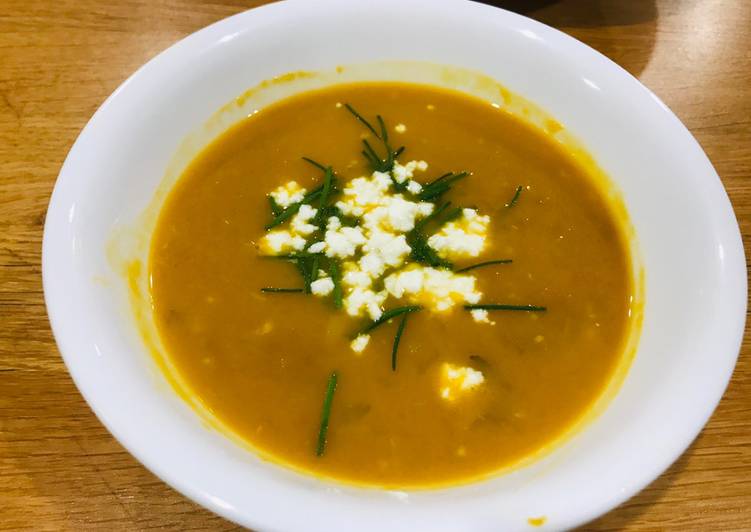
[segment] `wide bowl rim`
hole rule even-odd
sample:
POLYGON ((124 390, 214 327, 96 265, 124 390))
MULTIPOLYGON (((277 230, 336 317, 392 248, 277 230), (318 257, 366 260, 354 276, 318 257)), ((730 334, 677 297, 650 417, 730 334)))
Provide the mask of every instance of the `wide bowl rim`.
MULTIPOLYGON (((57 251, 53 244, 60 236, 55 227, 67 213, 60 199, 68 182, 75 179, 75 167, 83 141, 118 103, 120 95, 131 86, 177 54, 191 53, 219 37, 227 27, 251 25, 264 17, 283 17, 285 12, 305 3, 305 0, 286 0, 246 11, 212 24, 182 39, 147 62, 118 87, 105 101, 82 130, 62 166, 51 198, 45 223, 42 250, 42 275, 46 304, 53 332, 66 366, 80 392, 99 419, 126 449, 158 477, 191 499, 232 521, 260 528, 273 526, 266 516, 249 515, 240 509, 223 506, 208 493, 176 472, 165 470, 146 449, 133 445, 127 433, 123 432, 111 412, 103 410, 85 375, 81 371, 74 356, 78 343, 77 339, 60 325, 60 314, 66 311, 66 302, 51 294, 50 288, 60 282, 53 274, 57 251)), ((664 103, 629 73, 596 51, 564 33, 522 16, 493 7, 460 0, 440 0, 432 5, 456 9, 474 9, 488 16, 504 17, 515 24, 532 29, 548 39, 573 47, 593 61, 621 76, 630 89, 641 92, 652 99, 676 128, 676 134, 687 136, 694 149, 700 151, 710 169, 708 179, 714 178, 713 191, 724 197, 725 202, 717 207, 717 216, 725 224, 724 243, 727 249, 736 253, 728 259, 734 261, 728 268, 737 277, 731 281, 735 289, 728 297, 735 320, 729 327, 734 331, 726 344, 733 347, 735 355, 728 358, 723 380, 714 383, 714 392, 704 404, 704 410, 696 414, 691 427, 686 429, 680 443, 663 453, 660 465, 648 472, 643 472, 624 489, 607 497, 596 506, 573 510, 565 526, 582 524, 625 501, 647 485, 679 457, 703 428, 719 402, 730 380, 744 333, 746 300, 746 267, 739 228, 722 183, 696 140, 664 103)), ((339 0, 326 0, 320 6, 335 6, 339 0)))

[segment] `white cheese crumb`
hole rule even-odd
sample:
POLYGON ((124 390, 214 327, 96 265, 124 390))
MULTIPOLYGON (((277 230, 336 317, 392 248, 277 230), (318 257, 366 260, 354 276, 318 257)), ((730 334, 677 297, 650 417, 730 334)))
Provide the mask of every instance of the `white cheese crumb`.
POLYGON ((482 323, 487 323, 495 326, 496 321, 492 321, 488 319, 489 314, 487 310, 483 309, 472 309, 470 313, 475 322, 482 323))
POLYGON ((383 314, 382 306, 388 294, 384 291, 380 292, 375 292, 370 289, 358 287, 354 287, 349 294, 345 297, 343 301, 345 309, 350 316, 360 316, 366 313, 373 320, 377 320, 383 314))
POLYGON ((428 167, 427 162, 414 160, 402 165, 395 161, 391 173, 394 179, 398 183, 402 183, 413 177, 415 170, 425 171, 428 167))
POLYGON ((414 195, 415 195, 419 194, 422 190, 422 185, 416 181, 410 180, 407 185, 407 191, 414 195))
POLYGON ((302 201, 306 192, 306 190, 299 185, 296 181, 290 181, 271 192, 270 195, 280 207, 285 208, 292 204, 302 201))
POLYGON ((337 217, 333 216, 328 218, 327 223, 327 229, 330 230, 336 230, 340 228, 342 224, 341 223, 340 219, 337 217))
POLYGON ((397 133, 405 133, 407 129, 405 124, 399 123, 394 128, 397 133))
POLYGON ((380 172, 374 172, 370 178, 366 177, 362 177, 356 178, 349 182, 343 191, 344 198, 335 204, 345 215, 356 216, 361 216, 369 209, 379 206, 384 197, 384 193, 388 191, 392 184, 391 177, 387 174, 380 172))
POLYGON ((321 241, 313 243, 309 246, 308 251, 311 253, 320 253, 324 251, 326 247, 326 243, 322 241, 321 241))
POLYGON ((455 259, 470 257, 477 257, 482 251, 485 245, 488 225, 490 221, 489 216, 480 216, 475 209, 463 209, 461 218, 445 224, 438 233, 431 236, 428 240, 428 245, 437 251, 442 258, 455 259))
POLYGON ((395 267, 400 266, 411 251, 411 247, 407 244, 405 234, 397 235, 393 233, 378 230, 374 231, 370 230, 368 236, 367 242, 362 246, 365 253, 361 259, 360 264, 361 269, 368 272, 373 276, 381 276, 385 270, 386 266, 395 267))
POLYGON ((356 264, 351 262, 348 262, 343 265, 345 272, 342 278, 342 283, 347 287, 351 288, 356 287, 369 288, 372 284, 372 279, 369 274, 360 270, 356 264))
POLYGON ((449 363, 444 363, 441 368, 441 376, 440 397, 448 401, 454 401, 462 394, 477 387, 483 383, 485 379, 481 372, 470 367, 457 366, 449 363))
POLYGON ((326 252, 326 256, 331 257, 346 258, 354 255, 359 247, 367 241, 360 227, 341 227, 336 230, 327 230, 325 234, 326 252))
POLYGON ((482 294, 474 289, 476 280, 474 276, 466 274, 457 274, 447 270, 428 267, 412 266, 391 274, 385 278, 384 285, 389 294, 398 299, 406 296, 411 302, 421 304, 435 311, 445 311, 457 304, 472 303, 478 303, 482 294))
POLYGON ((334 288, 334 284, 333 280, 329 277, 325 277, 317 279, 310 284, 311 291, 314 295, 321 296, 326 296, 332 292, 334 288))
POLYGON ((357 353, 361 353, 365 349, 369 342, 370 336, 366 334, 360 334, 350 343, 351 349, 357 353))
POLYGON ((276 230, 268 233, 262 238, 260 244, 261 248, 265 253, 272 254, 279 254, 291 251, 298 251, 303 249, 306 243, 305 239, 298 235, 294 235, 290 232, 285 230, 276 230))
POLYGON ((307 236, 317 230, 317 226, 307 223, 316 216, 318 210, 304 203, 300 207, 297 214, 291 219, 291 226, 293 231, 300 235, 307 236))

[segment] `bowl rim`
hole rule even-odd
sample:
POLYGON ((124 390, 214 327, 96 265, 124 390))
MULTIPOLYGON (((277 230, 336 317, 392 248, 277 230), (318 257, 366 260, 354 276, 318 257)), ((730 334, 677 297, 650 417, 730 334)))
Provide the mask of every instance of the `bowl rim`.
MULTIPOLYGON (((68 182, 75 178, 76 158, 86 137, 117 103, 124 92, 177 55, 193 53, 222 35, 226 27, 251 26, 265 18, 284 17, 286 13, 308 3, 304 0, 284 0, 248 10, 216 22, 180 40, 144 64, 122 83, 101 105, 80 133, 62 166, 49 203, 42 246, 42 275, 46 305, 53 333, 67 368, 79 390, 98 418, 120 443, 155 475, 197 503, 234 522, 261 528, 268 527, 270 523, 235 508, 227 508, 209 494, 174 472, 166 470, 143 449, 133 445, 127 433, 122 432, 117 422, 108 412, 101 409, 87 379, 78 370, 74 355, 77 342, 60 325, 60 314, 65 312, 65 302, 51 295, 50 287, 58 282, 52 275, 57 252, 52 241, 59 236, 55 226, 65 214, 59 199, 68 182)), ((735 357, 728 361, 723 381, 714 383, 714 391, 704 403, 704 410, 695 416, 694 426, 684 431, 684 437, 673 449, 665 452, 659 465, 619 492, 611 495, 598 506, 579 511, 566 522, 566 527, 585 523, 627 500, 650 483, 685 451, 707 422, 720 400, 730 380, 744 334, 747 288, 745 255, 739 229, 727 195, 719 178, 695 138, 664 103, 632 75, 597 51, 564 33, 534 20, 499 8, 462 0, 417 0, 435 7, 459 9, 474 9, 488 16, 503 16, 517 26, 531 29, 555 43, 576 48, 578 52, 627 80, 631 87, 652 99, 672 123, 702 155, 715 177, 714 192, 724 197, 726 203, 718 208, 718 215, 725 218, 726 231, 723 235, 729 254, 729 269, 734 275, 736 293, 728 293, 735 320, 728 327, 733 331, 727 342, 734 347, 735 357), (729 213, 732 223, 726 218, 729 213)), ((323 0, 321 7, 334 7, 345 0, 323 0)))

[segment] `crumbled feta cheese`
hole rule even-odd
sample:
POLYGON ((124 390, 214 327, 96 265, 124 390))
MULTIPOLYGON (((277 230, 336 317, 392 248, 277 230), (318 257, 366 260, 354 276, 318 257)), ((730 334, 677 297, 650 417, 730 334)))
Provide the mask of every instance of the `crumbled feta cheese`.
POLYGON ((321 241, 313 243, 309 246, 308 251, 313 254, 320 253, 324 251, 326 247, 326 243, 322 241, 321 241))
POLYGON ((386 266, 395 267, 401 265, 405 258, 411 252, 411 248, 407 243, 405 234, 397 235, 393 233, 382 231, 370 231, 368 240, 363 246, 363 250, 366 254, 361 258, 361 269, 369 271, 378 276, 382 274, 386 266), (371 263, 374 267, 371 271, 367 269, 362 261, 365 257, 370 257, 371 263))
POLYGON ((416 266, 411 266, 403 270, 391 274, 385 278, 384 285, 387 292, 397 299, 404 297, 408 298, 411 302, 421 304, 435 311, 445 311, 457 304, 472 303, 478 303, 482 294, 475 290, 475 276, 465 274, 457 274, 447 270, 416 266))
POLYGON ((350 345, 353 351, 357 353, 361 353, 365 349, 369 342, 370 336, 366 334, 360 334, 352 341, 350 345))
POLYGON ((344 198, 336 203, 337 208, 346 215, 355 216, 361 216, 369 209, 379 206, 384 197, 384 193, 388 191, 392 183, 391 179, 389 175, 381 172, 374 172, 370 178, 366 177, 362 177, 356 178, 349 182, 343 191, 344 198))
POLYGON ((370 289, 359 287, 354 287, 348 295, 343 300, 345 309, 350 316, 358 316, 366 314, 373 320, 377 320, 383 314, 382 306, 388 295, 386 291, 376 292, 370 289))
POLYGON ((464 393, 477 387, 483 383, 485 379, 481 372, 470 367, 457 366, 449 363, 444 363, 441 367, 441 374, 440 397, 448 401, 454 401, 464 393))
POLYGON ((416 181, 410 180, 408 183, 406 188, 408 192, 414 195, 415 195, 419 194, 422 190, 422 185, 416 181))
POLYGON ((442 258, 455 259, 478 256, 484 248, 486 239, 488 225, 490 221, 489 216, 480 216, 475 209, 463 209, 461 218, 445 224, 438 233, 431 236, 428 240, 428 245, 437 251, 442 258))
POLYGON ((398 183, 402 183, 413 177, 415 170, 425 171, 429 167, 425 161, 411 161, 403 165, 395 161, 391 173, 394 179, 398 183))
POLYGON ((262 238, 260 244, 261 248, 265 253, 272 254, 279 254, 292 251, 298 251, 304 249, 306 243, 305 239, 298 235, 294 235, 290 232, 286 230, 276 230, 268 233, 262 238))
MULTIPOLYGON (((358 226, 344 226, 340 217, 332 216, 327 219, 324 237, 318 242, 312 236, 319 228, 312 223, 319 211, 310 205, 301 204, 286 229, 268 232, 261 241, 261 247, 266 253, 279 254, 306 249, 311 253, 323 253, 330 258, 342 259, 343 306, 350 316, 366 316, 375 321, 382 315, 386 298, 405 299, 434 311, 446 311, 459 304, 479 302, 482 294, 475 289, 475 276, 408 263, 411 249, 406 236, 421 219, 431 214, 435 207, 432 202, 411 201, 422 189, 422 185, 413 179, 415 172, 428 170, 427 162, 414 160, 405 164, 395 163, 390 173, 374 172, 369 176, 358 177, 346 183, 336 206, 344 216, 358 218, 358 226), (407 191, 403 194, 395 191, 395 183, 407 191)), ((447 223, 427 241, 441 257, 450 259, 476 256, 484 249, 489 217, 480 215, 473 209, 463 209, 461 218, 447 223)), ((270 194, 282 208, 304 199, 305 190, 291 180, 270 194)), ((333 293, 334 282, 327 272, 319 271, 318 278, 311 283, 311 292, 319 297, 333 293)), ((485 310, 474 310, 471 315, 476 321, 491 323, 485 310)))
POLYGON ((360 227, 341 227, 336 230, 326 230, 325 237, 326 248, 325 252, 328 257, 346 258, 354 255, 359 247, 367 241, 360 227))
POLYGON ((314 281, 310 284, 311 292, 315 295, 322 296, 326 296, 332 292, 334 288, 334 284, 333 280, 329 277, 323 277, 314 281))
POLYGON ((307 223, 316 216, 318 210, 304 203, 300 207, 297 214, 291 219, 291 226, 294 232, 300 235, 307 236, 317 230, 317 226, 307 223))
POLYGON ((344 264, 345 273, 342 278, 342 282, 345 286, 350 288, 355 287, 369 288, 372 284, 373 279, 369 274, 359 269, 355 263, 349 262, 344 264))
POLYGON ((271 192, 270 195, 279 207, 286 208, 292 204, 302 201, 306 192, 306 190, 299 185, 296 181, 290 181, 271 192))
POLYGON ((489 320, 489 314, 487 310, 483 309, 472 309, 470 313, 475 322, 482 323, 487 323, 493 325, 497 322, 489 320))
POLYGON ((407 129, 405 124, 399 123, 394 128, 397 133, 405 133, 407 129))

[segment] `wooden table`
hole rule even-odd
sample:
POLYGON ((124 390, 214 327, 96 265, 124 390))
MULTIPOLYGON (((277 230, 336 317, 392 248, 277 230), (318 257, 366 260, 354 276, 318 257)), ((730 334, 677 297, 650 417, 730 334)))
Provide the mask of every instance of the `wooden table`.
MULTIPOLYGON (((237 528, 185 499, 148 472, 109 435, 81 398, 64 367, 48 326, 41 285, 40 248, 46 207, 59 167, 81 128, 109 93, 142 63, 177 40, 209 23, 264 2, 233 0, 2 0, 0 7, 0 530, 146 530, 221 530, 237 528)), ((733 203, 747 244, 751 231, 751 2, 744 0, 531 0, 498 2, 565 31, 596 48, 638 77, 670 106, 701 142, 722 178, 733 203)), ((584 529, 588 530, 751 530, 751 344, 746 340, 732 381, 719 408, 699 438, 670 469, 641 494, 584 529)))

